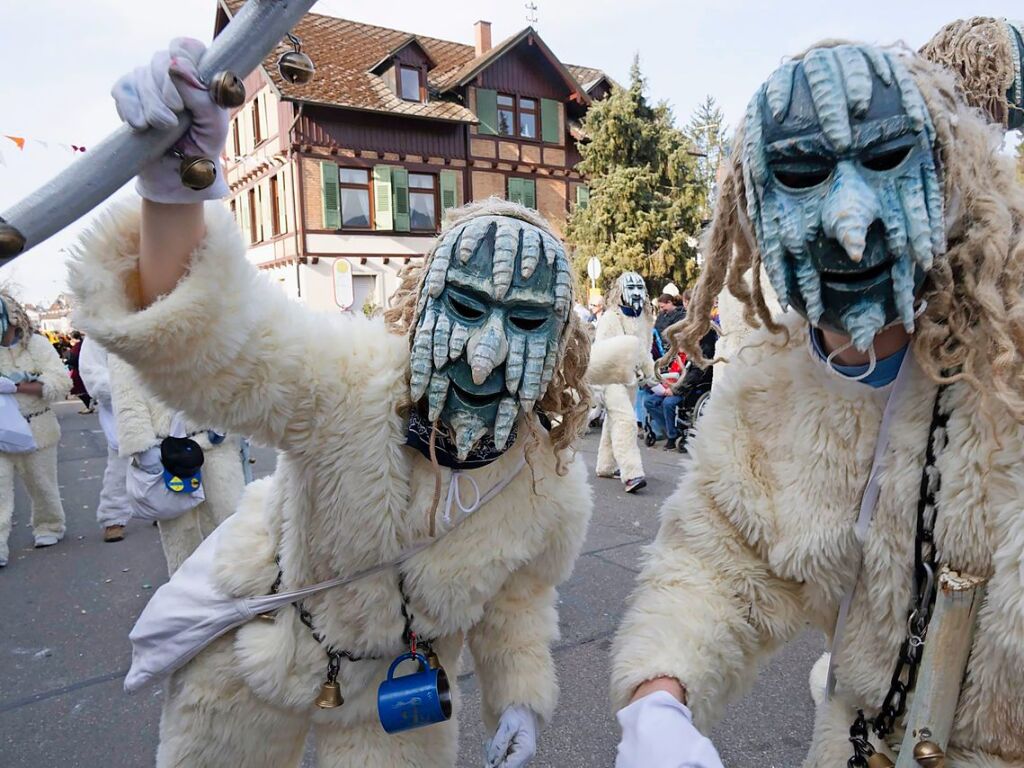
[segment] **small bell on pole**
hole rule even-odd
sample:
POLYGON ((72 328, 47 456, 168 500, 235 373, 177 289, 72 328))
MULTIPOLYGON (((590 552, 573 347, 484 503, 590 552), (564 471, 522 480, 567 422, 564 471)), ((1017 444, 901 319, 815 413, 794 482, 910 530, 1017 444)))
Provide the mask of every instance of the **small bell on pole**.
POLYGON ((190 189, 198 191, 210 187, 216 180, 216 166, 213 161, 205 157, 187 156, 182 156, 179 171, 182 184, 190 189))
POLYGON ((286 36, 293 46, 293 50, 285 53, 278 59, 278 66, 281 76, 290 83, 301 85, 308 83, 312 78, 315 72, 315 66, 310 57, 301 51, 301 42, 298 37, 290 33, 286 36))
POLYGON ((922 740, 915 745, 913 752, 914 760, 923 768, 944 768, 945 762, 945 755, 943 750, 935 743, 929 740, 922 740))
POLYGON ((211 98, 217 105, 227 109, 237 108, 245 102, 246 93, 244 84, 240 78, 233 72, 225 70, 216 74, 210 81, 209 90, 211 98))

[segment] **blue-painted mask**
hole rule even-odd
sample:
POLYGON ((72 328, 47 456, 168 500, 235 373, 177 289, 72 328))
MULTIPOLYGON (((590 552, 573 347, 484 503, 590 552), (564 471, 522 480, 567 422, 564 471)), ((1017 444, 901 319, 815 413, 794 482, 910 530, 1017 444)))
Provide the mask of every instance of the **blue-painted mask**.
POLYGON ((469 220, 447 232, 435 249, 419 298, 419 318, 412 346, 411 389, 413 403, 427 396, 429 421, 439 420, 451 430, 459 459, 463 461, 476 443, 487 434, 493 435, 496 448, 504 449, 521 408, 529 412, 542 397, 552 379, 572 303, 572 270, 561 244, 547 232, 523 220, 506 216, 481 216, 469 220))
POLYGON ((813 325, 848 335, 859 350, 867 350, 878 331, 899 320, 909 332, 914 330, 915 298, 935 257, 945 250, 942 188, 934 154, 935 134, 927 106, 906 66, 895 53, 868 46, 842 45, 810 50, 802 60, 784 63, 761 88, 748 106, 744 124, 743 167, 748 215, 754 226, 764 267, 783 307, 792 306, 813 325))
POLYGON ((1011 50, 1015 52, 1013 63, 1014 71, 1014 77, 1013 82, 1007 92, 1007 99, 1009 106, 1007 121, 1007 127, 1011 130, 1019 130, 1024 127, 1024 78, 1021 73, 1024 68, 1024 25, 1019 21, 1004 20, 1008 37, 1012 43, 1011 50))
POLYGON ((627 315, 634 317, 638 316, 643 312, 648 300, 648 296, 645 281, 637 272, 624 272, 619 276, 620 304, 627 315))

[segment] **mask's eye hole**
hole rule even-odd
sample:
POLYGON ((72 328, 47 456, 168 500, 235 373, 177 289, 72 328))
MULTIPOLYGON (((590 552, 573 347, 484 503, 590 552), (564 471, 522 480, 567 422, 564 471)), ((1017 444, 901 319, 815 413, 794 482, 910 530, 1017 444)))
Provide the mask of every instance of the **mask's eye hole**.
POLYGON ((454 296, 450 295, 449 300, 450 305, 454 312, 464 319, 469 320, 477 320, 484 316, 483 311, 460 300, 454 296))
POLYGON ((814 187, 826 181, 831 174, 831 168, 823 168, 804 169, 780 168, 773 169, 774 176, 781 184, 793 189, 806 189, 814 187))
POLYGON ((908 146, 904 146, 895 148, 862 160, 862 165, 866 168, 873 171, 888 171, 894 169, 901 164, 911 151, 912 147, 908 146))
POLYGON ((547 317, 529 317, 510 315, 509 322, 517 328, 526 331, 532 331, 541 327, 546 321, 547 317))

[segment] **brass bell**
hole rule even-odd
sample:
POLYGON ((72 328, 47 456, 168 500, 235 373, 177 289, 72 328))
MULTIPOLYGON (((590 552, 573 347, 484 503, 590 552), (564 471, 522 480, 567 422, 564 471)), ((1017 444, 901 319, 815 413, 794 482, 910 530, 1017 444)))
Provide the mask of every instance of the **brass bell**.
POLYGON ((440 667, 440 663, 438 655, 432 650, 428 653, 427 658, 428 664, 431 669, 437 669, 440 667))
POLYGON ((294 35, 290 33, 286 36, 293 46, 293 50, 282 54, 278 60, 278 68, 282 77, 290 83, 301 85, 308 83, 312 78, 315 72, 315 66, 310 57, 301 51, 301 41, 294 35))
POLYGON ((226 70, 218 73, 210 80, 209 91, 212 100, 221 107, 229 109, 241 106, 245 101, 246 94, 245 87, 241 79, 233 72, 226 70))
POLYGON ((215 163, 206 157, 184 156, 181 160, 179 171, 182 184, 190 189, 198 191, 210 187, 216 180, 217 175, 215 163))
POLYGON ((332 709, 343 705, 344 700, 341 694, 340 685, 335 681, 325 681, 315 702, 318 707, 322 709, 332 709))
POLYGON ((875 752, 867 758, 867 764, 868 768, 894 768, 895 765, 891 759, 882 753, 878 752, 875 752))
POLYGON ((914 759, 918 764, 924 768, 943 768, 945 761, 945 755, 943 750, 935 743, 929 740, 922 740, 915 745, 913 752, 914 759))
POLYGON ((25 243, 25 238, 17 229, 0 219, 0 257, 12 257, 18 254, 24 249, 25 243))

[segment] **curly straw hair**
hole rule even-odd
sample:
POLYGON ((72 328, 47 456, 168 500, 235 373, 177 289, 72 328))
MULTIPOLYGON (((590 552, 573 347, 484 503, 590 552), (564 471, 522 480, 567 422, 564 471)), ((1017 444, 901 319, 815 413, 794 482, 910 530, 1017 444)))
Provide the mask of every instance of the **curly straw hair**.
MULTIPOLYGON (((568 322, 562 333, 555 372, 543 396, 535 407, 552 421, 550 439, 557 458, 559 475, 567 471, 567 459, 575 442, 587 428, 589 405, 593 397, 584 378, 590 355, 590 339, 577 314, 570 306, 568 322)), ((408 266, 400 274, 400 283, 384 316, 390 332, 407 337, 411 346, 417 321, 417 307, 423 282, 438 246, 443 238, 443 233, 435 241, 422 263, 408 266)), ((545 220, 534 211, 497 198, 475 202, 449 212, 444 231, 480 216, 505 216, 520 219, 544 230, 560 241, 545 220)), ((536 440, 542 432, 535 412, 528 415, 527 426, 531 439, 536 440)), ((579 290, 578 285, 572 284, 572 299, 574 303, 579 290)))
POLYGON ((955 21, 943 27, 919 52, 924 58, 949 70, 954 74, 968 104, 984 110, 993 121, 1005 126, 1008 122, 1010 105, 1007 99, 1007 92, 1013 85, 1015 77, 1015 60, 1019 55, 1006 21, 989 17, 974 17, 969 19, 955 21))
POLYGON ((0 286, 0 298, 4 303, 10 324, 20 330, 21 334, 16 345, 27 345, 31 337, 37 330, 21 303, 13 297, 13 293, 9 286, 0 286))
MULTIPOLYGON (((1016 180, 1012 159, 998 152, 1002 134, 964 101, 947 71, 909 53, 905 60, 928 106, 937 134, 937 154, 943 177, 946 212, 947 252, 937 258, 926 279, 922 295, 927 304, 912 340, 916 360, 934 382, 966 381, 988 409, 995 400, 1024 423, 1024 188, 1016 180)), ((665 330, 676 347, 684 349, 698 364, 707 365, 698 342, 710 328, 713 303, 725 286, 743 304, 746 324, 784 334, 784 327, 772 319, 761 284, 761 259, 746 212, 742 166, 743 126, 739 126, 704 251, 706 260, 686 320, 665 330), (749 287, 743 275, 749 270, 753 276, 749 287)))

